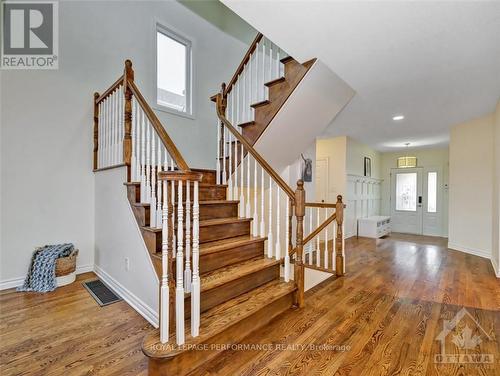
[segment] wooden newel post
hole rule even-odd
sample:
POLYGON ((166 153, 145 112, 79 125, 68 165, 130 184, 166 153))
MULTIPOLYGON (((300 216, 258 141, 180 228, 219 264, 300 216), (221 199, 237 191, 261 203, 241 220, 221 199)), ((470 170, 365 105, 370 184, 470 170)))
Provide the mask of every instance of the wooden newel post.
POLYGON ((298 289, 297 292, 296 304, 300 308, 304 307, 304 277, 303 254, 303 219, 305 215, 305 196, 304 183, 302 180, 298 180, 297 184, 297 188, 295 192, 295 214, 297 222, 296 241, 296 257, 294 267, 294 279, 298 289))
POLYGON ((134 82, 134 72, 132 68, 132 62, 128 58, 125 62, 124 77, 124 95, 125 99, 124 112, 124 128, 123 151, 123 163, 127 165, 128 175, 128 181, 130 181, 131 173, 132 139, 131 141, 132 118, 132 92, 128 84, 130 82, 134 82))
POLYGON ((336 208, 337 233, 336 234, 336 276, 344 276, 344 267, 343 244, 343 219, 344 205, 342 201, 342 196, 338 195, 337 197, 336 208))
POLYGON ((99 97, 99 93, 95 92, 94 95, 94 120, 93 137, 94 141, 93 154, 93 168, 94 170, 98 169, 98 140, 99 118, 99 104, 98 106, 97 100, 99 97))

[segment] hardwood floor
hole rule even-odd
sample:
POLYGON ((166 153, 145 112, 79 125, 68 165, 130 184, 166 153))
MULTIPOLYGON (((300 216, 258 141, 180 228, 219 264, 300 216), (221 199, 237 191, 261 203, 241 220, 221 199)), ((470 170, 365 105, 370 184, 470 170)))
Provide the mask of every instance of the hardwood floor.
MULTIPOLYGON (((290 310, 242 342, 246 350, 230 349, 191 375, 396 375, 500 375, 500 280, 495 278, 489 260, 446 249, 446 239, 394 234, 385 239, 352 238, 346 241, 347 255, 347 275, 342 278, 328 280, 306 293, 306 307, 301 310, 290 310), (443 328, 443 319, 451 320, 464 306, 469 312, 457 327, 463 328, 464 322, 473 329, 472 335, 481 335, 482 342, 468 354, 493 354, 493 363, 474 364, 434 363, 435 355, 440 353, 440 343, 435 340, 443 328), (473 320, 477 321, 485 331, 478 329, 473 320)), ((123 302, 100 309, 79 282, 45 295, 15 293, 11 291, 0 293, 0 358, 2 375, 146 375, 146 360, 140 350, 141 340, 151 326, 123 302)), ((456 346, 451 342, 453 331, 446 340, 445 353, 457 355, 456 346)), ((79 276, 80 281, 93 275, 79 276)))

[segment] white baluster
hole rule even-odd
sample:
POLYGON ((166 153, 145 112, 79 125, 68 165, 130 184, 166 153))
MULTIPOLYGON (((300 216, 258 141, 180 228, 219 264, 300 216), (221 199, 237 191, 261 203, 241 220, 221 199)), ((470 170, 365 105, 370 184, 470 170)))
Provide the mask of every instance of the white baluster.
MULTIPOLYGON (((316 237, 316 266, 321 266, 320 263, 321 256, 320 247, 320 237, 319 232, 318 235, 316 237)), ((321 226, 320 225, 320 208, 316 208, 316 215, 317 213, 316 219, 317 227, 321 226)))
MULTIPOLYGON (((336 241, 337 227, 338 225, 336 221, 333 221, 332 228, 333 236, 332 243, 333 247, 331 252, 332 256, 332 266, 333 270, 335 270, 336 264, 336 241)), ((326 263, 325 261, 325 265, 328 265, 327 261, 326 263)))
POLYGON ((269 81, 272 81, 273 79, 273 45, 270 41, 269 50, 269 81))
POLYGON ((251 54, 249 58, 248 64, 249 66, 249 79, 248 90, 249 88, 248 103, 247 105, 248 109, 248 121, 253 120, 252 110, 251 105, 253 101, 253 68, 252 59, 253 55, 251 54))
POLYGON ((150 228, 156 228, 156 191, 155 193, 156 187, 156 162, 155 133, 152 129, 151 142, 151 181, 150 204, 150 228))
MULTIPOLYGON (((308 250, 308 252, 309 256, 308 261, 311 266, 313 259, 314 244, 311 240, 309 243, 308 250)), ((308 235, 312 233, 313 227, 313 207, 309 208, 309 231, 308 235)))
POLYGON ((220 153, 221 141, 221 126, 218 120, 217 122, 217 152, 216 173, 216 183, 217 185, 221 184, 221 161, 220 157, 221 157, 220 153))
POLYGON ((160 342, 164 343, 168 342, 169 334, 169 304, 170 306, 169 297, 168 274, 168 212, 167 191, 168 185, 167 181, 163 181, 163 188, 164 194, 162 215, 163 219, 162 234, 162 274, 160 294, 160 342))
POLYGON ((145 195, 146 203, 150 203, 151 201, 151 158, 151 125, 147 119, 146 124, 146 179, 146 190, 145 195))
POLYGON ((238 200, 238 142, 236 138, 234 138, 234 158, 233 165, 234 163, 233 174, 233 180, 234 184, 233 195, 233 200, 238 200))
POLYGON ((119 158, 118 163, 122 163, 124 162, 123 155, 123 140, 125 131, 124 126, 124 94, 122 90, 119 90, 119 94, 120 100, 119 98, 120 108, 120 115, 119 136, 119 149, 118 154, 119 158))
POLYGON ((288 194, 286 197, 286 207, 285 230, 285 245, 284 268, 284 278, 285 282, 289 282, 290 278, 290 268, 289 245, 289 223, 290 217, 289 219, 290 201, 288 194))
MULTIPOLYGON (((171 199, 173 207, 172 216, 172 225, 174 228, 175 224, 175 198, 176 200, 175 191, 175 182, 172 182, 172 188, 171 199)), ((173 238, 173 257, 175 257, 176 256, 175 251, 177 248, 177 237, 174 231, 173 238)), ((174 171, 175 167, 174 166, 174 161, 172 157, 171 158, 170 171, 174 171)))
POLYGON ((250 182, 251 177, 250 172, 250 162, 251 156, 249 152, 247 152, 247 188, 246 207, 246 216, 247 218, 251 218, 251 213, 250 194, 250 189, 251 185, 250 182))
POLYGON ((246 118, 246 66, 244 66, 242 72, 242 105, 241 114, 242 118, 241 119, 241 123, 245 123, 247 121, 246 118))
MULTIPOLYGON (((347 272, 346 271, 345 252, 345 230, 344 223, 342 223, 342 254, 344 262, 343 263, 343 273, 347 272)), ((336 260, 335 256, 334 259, 335 260, 336 260)), ((334 268, 335 270, 335 265, 334 268)))
MULTIPOLYGON (((156 214, 157 212, 156 226, 157 228, 161 228, 162 224, 161 207, 162 195, 161 183, 160 185, 159 180, 156 181, 158 181, 157 188, 157 203, 156 214)), ((158 174, 161 170, 162 160, 162 155, 163 145, 158 135, 158 141, 157 143, 158 147, 157 172, 158 174)))
POLYGON ((115 134, 114 138, 115 140, 114 151, 114 156, 115 164, 121 163, 119 161, 119 139, 121 122, 120 107, 120 91, 118 88, 115 94, 115 98, 116 118, 115 134))
POLYGON ((277 184, 276 201, 276 247, 275 256, 276 260, 281 258, 281 253, 280 232, 280 188, 277 184))
POLYGON ((253 207, 254 205, 253 219, 252 223, 253 227, 252 235, 254 236, 258 236, 259 232, 259 227, 258 208, 257 193, 258 189, 258 185, 257 166, 257 160, 254 159, 254 200, 253 207))
POLYGON ((267 255, 270 259, 273 255, 273 246, 274 248, 273 238, 272 223, 273 225, 272 206, 272 197, 273 199, 272 190, 273 183, 271 175, 270 177, 269 175, 269 201, 268 216, 269 214, 268 223, 268 242, 267 255))
MULTIPOLYGON (((328 227, 329 226, 325 227, 325 240, 324 259, 324 266, 327 267, 328 267, 328 227)), ((328 208, 325 208, 325 222, 328 218, 328 208)), ((335 237, 335 232, 334 234, 334 239, 335 237)))
POLYGON ((107 98, 103 100, 103 119, 102 140, 102 164, 101 168, 107 166, 107 131, 108 122, 107 105, 107 98))
POLYGON ((146 173, 146 138, 145 140, 146 126, 145 115, 143 111, 141 111, 141 168, 141 190, 140 188, 141 196, 141 203, 147 203, 147 198, 146 173))
POLYGON ((136 123, 135 123, 137 128, 136 131, 136 181, 140 181, 141 173, 141 161, 140 159, 141 141, 140 133, 141 129, 141 124, 139 115, 140 113, 140 108, 137 102, 136 103, 136 123))
POLYGON ((222 149, 223 154, 222 159, 222 184, 227 184, 227 173, 226 166, 227 162, 226 157, 227 157, 226 152, 226 142, 227 138, 226 134, 227 130, 225 126, 223 128, 222 137, 223 137, 221 145, 222 145, 223 151, 222 149))
POLYGON ((239 215, 241 218, 245 217, 245 211, 244 192, 244 187, 243 189, 244 181, 244 149, 245 148, 241 147, 240 170, 240 188, 239 209, 239 215))
POLYGON ((113 146, 114 142, 113 135, 115 121, 114 120, 114 98, 113 93, 111 93, 109 99, 109 111, 110 115, 109 132, 109 139, 108 156, 109 166, 112 166, 114 163, 114 159, 113 146))
POLYGON ((277 78, 281 77, 280 66, 281 62, 280 61, 280 48, 277 48, 277 53, 276 66, 277 74, 277 78))
POLYGON ((131 104, 132 106, 132 117, 131 142, 132 146, 131 155, 131 181, 137 181, 137 177, 136 172, 137 168, 136 151, 136 140, 137 118, 137 113, 135 96, 133 96, 131 104))
POLYGON ((228 173, 228 178, 227 182, 228 186, 228 195, 229 199, 232 199, 233 195, 232 170, 232 135, 230 131, 228 130, 228 142, 229 143, 224 146, 228 148, 229 159, 228 157, 228 166, 229 170, 228 173))
POLYGON ((103 118, 103 108, 102 103, 101 101, 98 105, 99 109, 98 131, 98 168, 101 168, 102 166, 102 129, 104 125, 103 118))
POLYGON ((113 118, 112 139, 112 165, 118 164, 117 163, 117 144, 118 122, 118 109, 117 92, 116 90, 113 94, 113 118))
POLYGON ((260 220, 261 218, 260 225, 260 235, 261 237, 265 237, 265 189, 264 172, 264 168, 261 167, 261 215, 260 220))
POLYGON ((262 91, 262 100, 265 100, 266 98, 265 76, 265 58, 266 54, 265 47, 265 41, 263 38, 262 43, 262 69, 261 73, 262 79, 261 85, 262 91))
POLYGON ((199 216, 198 181, 194 181, 193 222, 193 250, 192 248, 193 271, 191 289, 191 335, 196 338, 199 334, 200 318, 200 290, 199 267, 199 216))
POLYGON ((176 266, 176 333, 177 345, 181 345, 185 343, 184 320, 184 291, 183 280, 184 276, 183 269, 184 262, 183 258, 183 214, 183 181, 178 181, 178 199, 177 206, 178 204, 177 233, 177 243, 176 266))
MULTIPOLYGON (((236 82, 236 90, 237 94, 236 99, 236 126, 237 126, 241 123, 240 104, 240 75, 238 75, 238 78, 236 82)), ((236 127, 239 129, 240 129, 240 127, 236 127)))
POLYGON ((191 211, 190 188, 190 183, 189 179, 186 183, 186 208, 185 213, 186 222, 185 237, 185 258, 184 283, 186 292, 191 292, 191 268, 190 264, 191 252, 191 211))

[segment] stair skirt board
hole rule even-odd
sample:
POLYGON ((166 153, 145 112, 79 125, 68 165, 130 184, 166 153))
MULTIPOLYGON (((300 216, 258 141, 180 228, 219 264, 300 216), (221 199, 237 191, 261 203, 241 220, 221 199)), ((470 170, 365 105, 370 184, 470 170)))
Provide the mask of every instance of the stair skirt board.
POLYGON ((89 293, 96 301, 101 307, 117 302, 122 300, 122 298, 116 294, 107 286, 100 280, 96 279, 97 280, 88 281, 81 283, 89 293))

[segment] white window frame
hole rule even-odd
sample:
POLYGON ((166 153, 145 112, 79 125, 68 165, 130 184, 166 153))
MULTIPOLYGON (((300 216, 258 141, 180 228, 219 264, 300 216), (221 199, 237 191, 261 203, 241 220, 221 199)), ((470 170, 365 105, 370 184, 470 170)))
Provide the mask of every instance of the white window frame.
POLYGON ((165 26, 165 24, 157 21, 154 28, 154 59, 155 63, 154 78, 154 109, 187 118, 194 119, 193 85, 193 41, 189 38, 170 27, 165 26), (180 111, 172 107, 164 105, 158 103, 158 32, 186 46, 186 111, 180 111))

